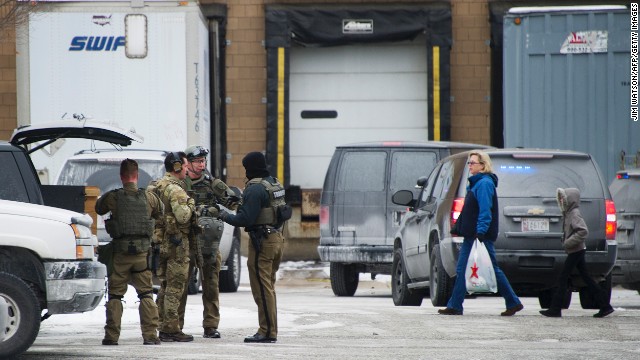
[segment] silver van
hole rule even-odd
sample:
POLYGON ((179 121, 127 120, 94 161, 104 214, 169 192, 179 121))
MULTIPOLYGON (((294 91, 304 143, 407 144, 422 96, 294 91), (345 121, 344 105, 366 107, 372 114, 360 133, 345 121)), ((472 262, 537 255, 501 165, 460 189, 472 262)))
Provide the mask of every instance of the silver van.
POLYGON ((473 149, 489 148, 484 145, 440 141, 424 142, 383 141, 343 145, 336 148, 326 174, 321 197, 320 220, 320 242, 318 250, 321 261, 330 262, 330 276, 333 293, 338 296, 352 296, 357 289, 360 273, 371 273, 372 279, 378 274, 390 274, 393 257, 394 236, 398 229, 403 214, 407 211, 407 207, 394 204, 391 200, 392 193, 402 189, 414 188, 417 177, 429 175, 440 159, 450 155, 473 149))

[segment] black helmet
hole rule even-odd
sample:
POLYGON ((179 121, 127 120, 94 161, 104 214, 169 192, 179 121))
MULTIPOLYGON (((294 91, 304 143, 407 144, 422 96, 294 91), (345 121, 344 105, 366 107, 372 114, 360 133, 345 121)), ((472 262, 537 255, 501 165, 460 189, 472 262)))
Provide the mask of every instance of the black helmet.
POLYGON ((206 157, 209 153, 209 150, 201 146, 195 145, 187 148, 185 151, 188 160, 191 161, 196 158, 202 157, 206 157))

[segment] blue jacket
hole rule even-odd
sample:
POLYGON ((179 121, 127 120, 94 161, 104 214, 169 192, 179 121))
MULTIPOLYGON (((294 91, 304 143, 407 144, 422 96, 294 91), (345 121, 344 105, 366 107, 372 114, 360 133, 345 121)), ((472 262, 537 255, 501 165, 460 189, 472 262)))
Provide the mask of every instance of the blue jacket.
POLYGON ((496 189, 498 183, 498 179, 496 175, 492 173, 479 173, 470 177, 463 208, 455 226, 456 232, 466 238, 475 238, 476 234, 484 235, 486 240, 495 241, 498 234, 498 224, 499 220, 498 203, 496 189))

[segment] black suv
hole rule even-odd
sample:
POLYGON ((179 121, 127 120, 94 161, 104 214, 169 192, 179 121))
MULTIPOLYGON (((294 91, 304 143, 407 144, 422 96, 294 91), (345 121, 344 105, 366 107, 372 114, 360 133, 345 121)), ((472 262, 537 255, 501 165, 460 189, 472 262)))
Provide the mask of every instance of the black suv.
MULTIPOLYGON (((615 206, 598 167, 589 154, 571 151, 531 149, 494 149, 486 151, 492 159, 494 173, 498 176, 499 220, 499 234, 495 244, 497 259, 515 291, 522 296, 538 296, 542 308, 548 308, 554 286, 566 255, 561 245, 562 231, 562 215, 556 201, 556 189, 573 187, 581 190, 581 211, 589 228, 586 259, 590 273, 611 294, 611 271, 615 263, 617 250, 615 206)), ((411 190, 400 190, 393 195, 393 202, 410 207, 395 238, 392 271, 392 292, 395 305, 420 305, 428 289, 434 306, 445 306, 451 294, 458 254, 463 239, 449 234, 463 206, 469 173, 467 164, 470 151, 443 158, 427 178, 422 176, 417 182, 421 190, 417 198, 413 197, 411 190)), ((571 290, 579 290, 582 308, 595 308, 595 302, 583 288, 584 284, 578 276, 571 279, 571 290)), ((570 303, 571 291, 567 292, 565 304, 570 303)))
POLYGON ((629 289, 636 290, 640 293, 640 169, 632 169, 619 171, 609 188, 616 204, 617 214, 617 232, 616 239, 618 243, 618 255, 616 264, 613 270, 613 284, 622 286, 629 289))

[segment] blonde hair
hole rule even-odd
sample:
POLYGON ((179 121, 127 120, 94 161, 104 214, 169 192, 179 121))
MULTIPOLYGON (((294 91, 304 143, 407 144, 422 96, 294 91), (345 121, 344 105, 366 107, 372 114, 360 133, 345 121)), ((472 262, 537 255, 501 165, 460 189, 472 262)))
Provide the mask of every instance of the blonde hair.
POLYGON ((470 153, 470 157, 474 155, 478 156, 478 161, 484 166, 482 170, 479 172, 486 173, 491 173, 493 172, 492 167, 492 163, 490 158, 488 154, 482 151, 478 150, 475 150, 470 153))

